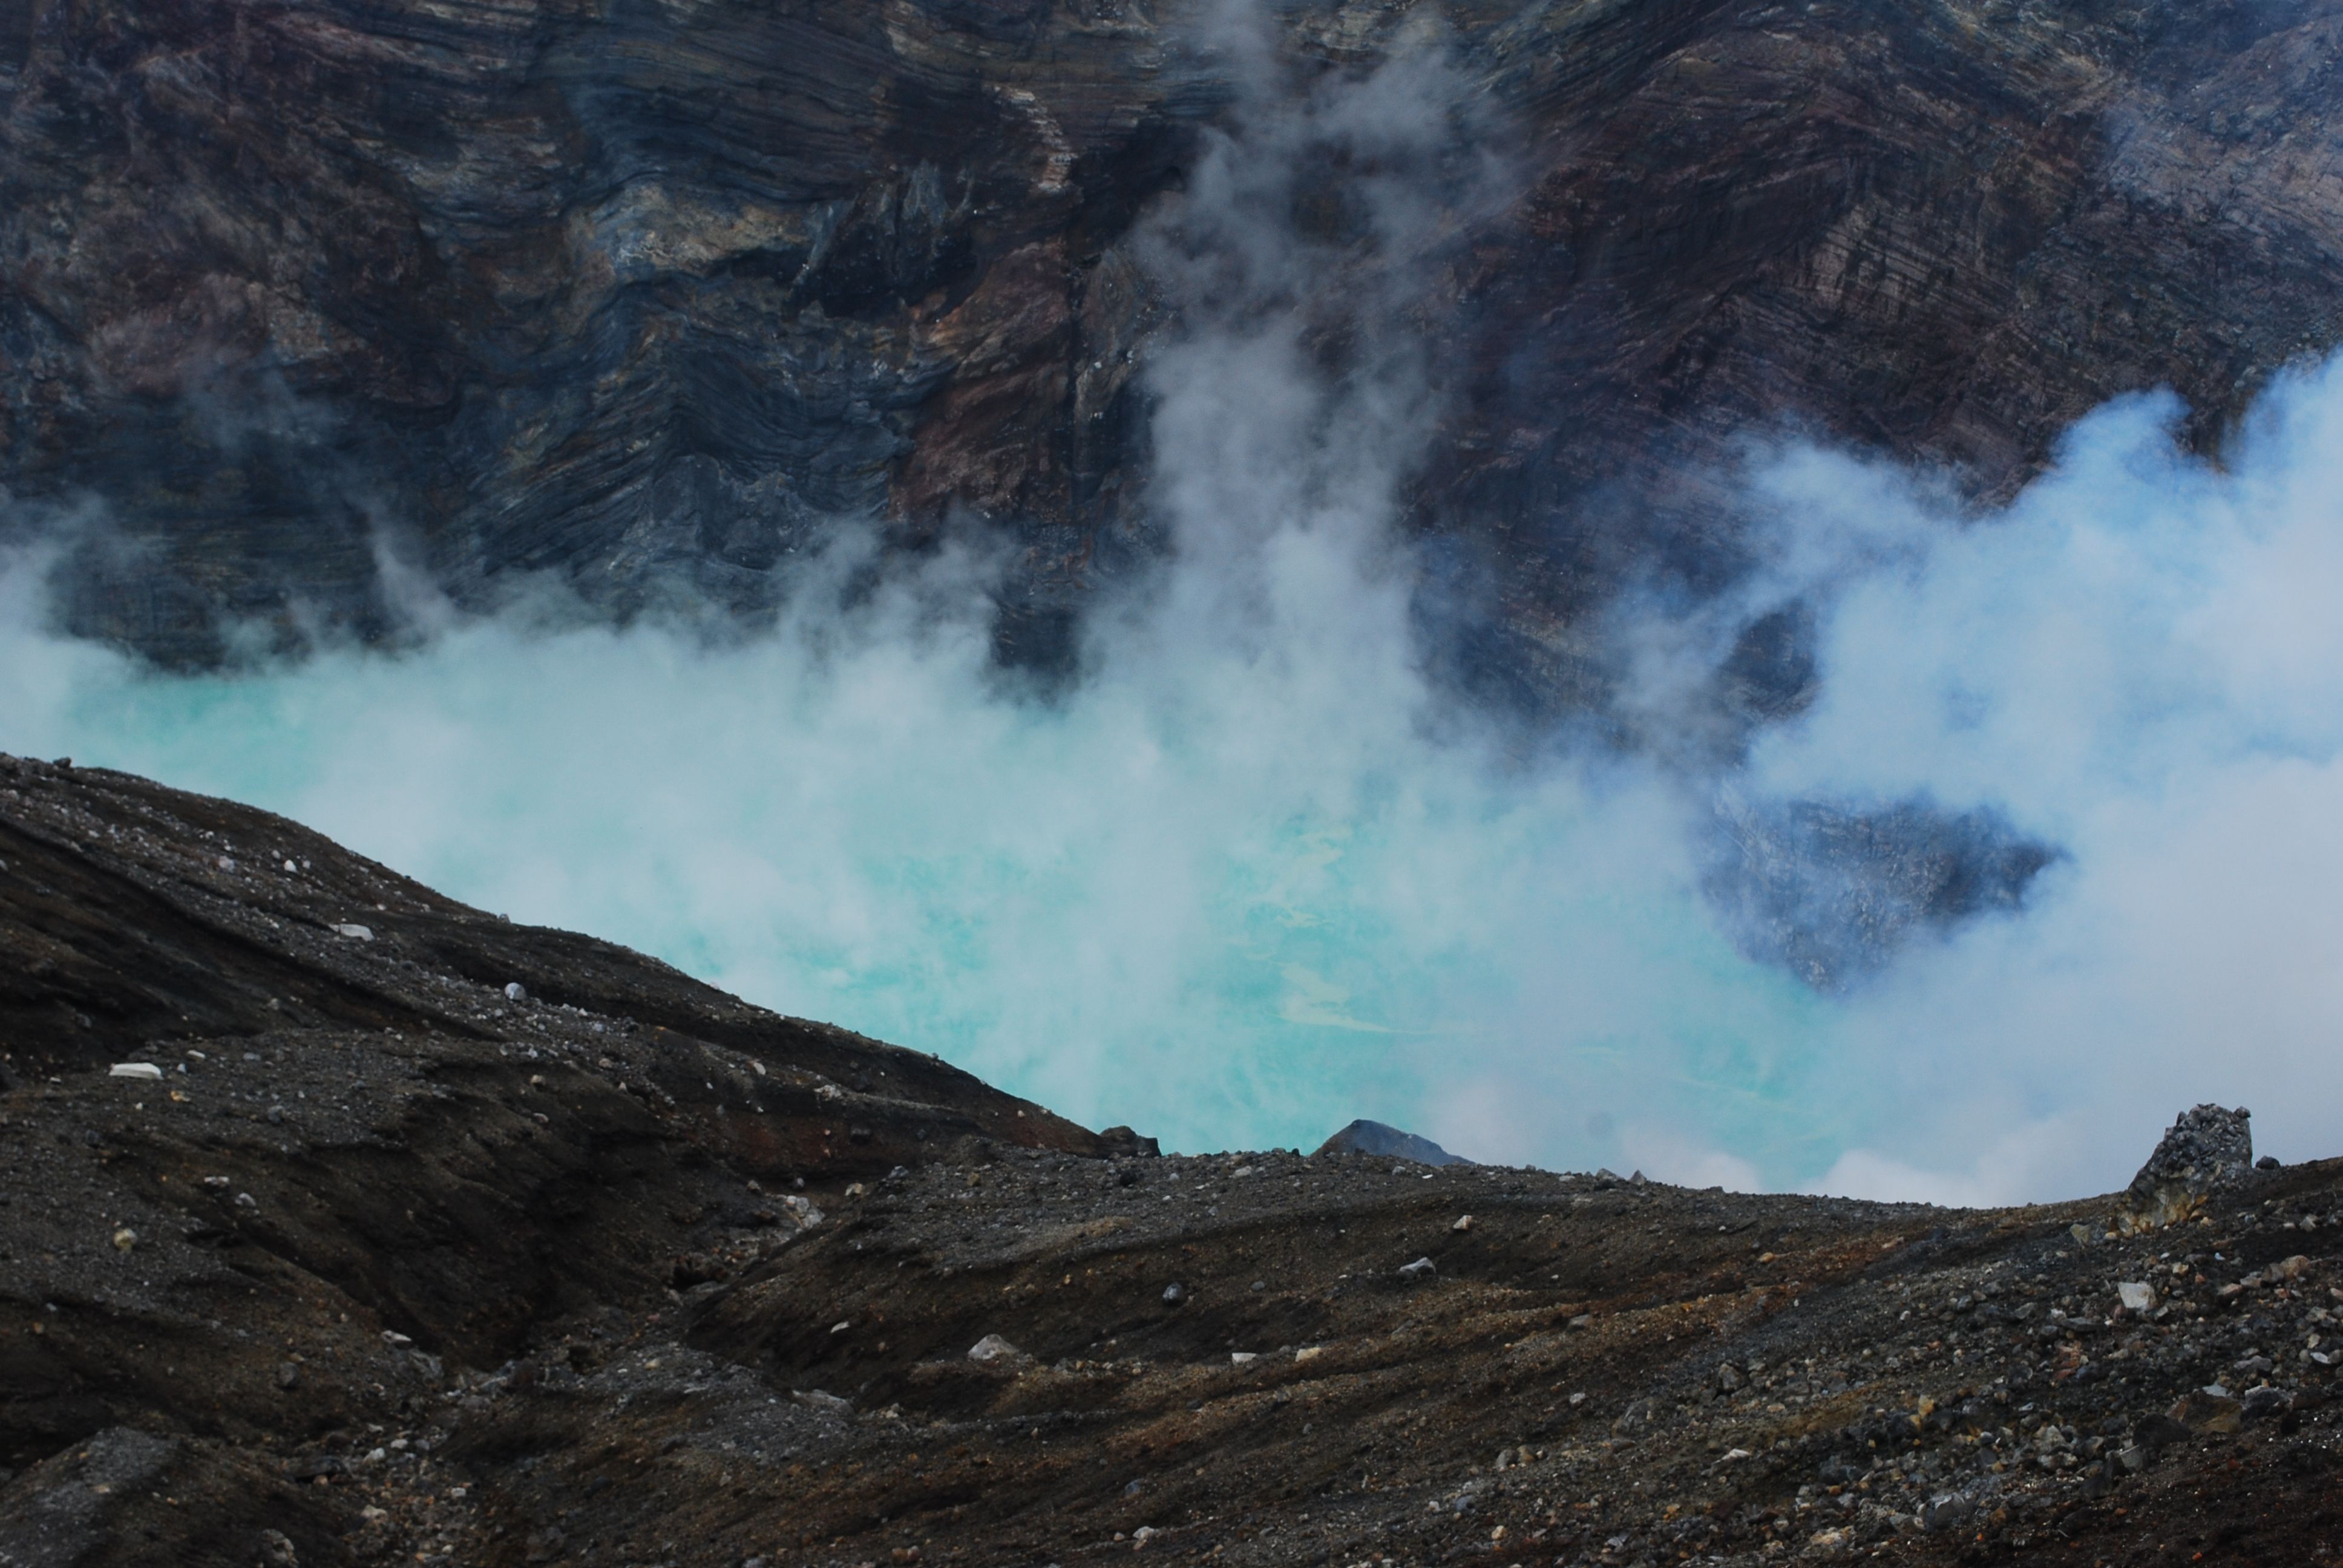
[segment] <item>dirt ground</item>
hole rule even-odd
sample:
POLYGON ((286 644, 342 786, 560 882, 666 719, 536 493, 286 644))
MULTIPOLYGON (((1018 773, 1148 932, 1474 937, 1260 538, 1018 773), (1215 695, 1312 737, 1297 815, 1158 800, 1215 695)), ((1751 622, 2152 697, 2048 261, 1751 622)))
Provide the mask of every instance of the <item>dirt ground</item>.
POLYGON ((2264 1171, 2209 1191, 2177 1222, 2132 1232, 2121 1198, 1989 1212, 1691 1190, 1616 1177, 1279 1151, 1163 1158, 1126 1130, 1095 1135, 920 1054, 752 1009, 636 953, 458 906, 278 819, 108 773, 0 760, 0 1564, 753 1564, 1065 1563, 1125 1552, 1240 1564, 1958 1563, 2330 1564, 2343 1561, 2331 1359, 2343 1352, 2343 1161, 2264 1171))

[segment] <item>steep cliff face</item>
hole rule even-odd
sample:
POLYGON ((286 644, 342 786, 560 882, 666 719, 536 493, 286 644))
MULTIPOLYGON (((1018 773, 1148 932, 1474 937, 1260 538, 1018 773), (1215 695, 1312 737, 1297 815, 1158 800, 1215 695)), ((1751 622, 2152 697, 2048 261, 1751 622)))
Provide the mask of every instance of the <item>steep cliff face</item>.
POLYGON ((19 495, 97 496, 124 533, 161 546, 165 560, 89 578, 78 619, 168 655, 201 655, 210 610, 270 615, 294 592, 366 622, 380 530, 388 525, 459 590, 517 569, 550 568, 618 606, 678 562, 717 595, 752 602, 774 564, 823 520, 950 497, 1056 521, 1073 514, 1072 476, 1101 467, 1067 418, 1070 365, 1112 320, 1078 308, 1101 246, 1164 177, 1166 126, 1202 113, 1202 78, 1170 75, 1159 30, 1109 5, 1063 15, 1037 5, 260 7, 194 5, 116 10, 10 6, 5 89, 6 481, 19 495), (1000 427, 974 458, 968 423, 1000 427))
MULTIPOLYGON (((843 517, 889 518, 913 542, 958 511, 991 518, 1019 544, 1003 627, 1012 654, 1047 658, 1052 618, 1148 540, 1145 361, 1168 316, 1132 232, 1240 95, 1236 58, 1202 5, 1111 0, 828 0, 824 3, 207 4, 201 0, 5 0, 0 17, 0 470, 19 519, 102 510, 112 543, 72 574, 74 624, 178 660, 215 655, 220 616, 385 626, 382 553, 403 553, 464 601, 518 572, 550 572, 618 613, 669 596, 752 611, 779 595, 788 561, 843 517)), ((2343 7, 2319 0, 2157 3, 1461 3, 1279 6, 1280 47, 1297 72, 1365 68, 1438 12, 1468 109, 1512 182, 1409 299, 1404 328, 1440 346, 1441 420, 1409 503, 1470 622, 1463 670, 1539 708, 1592 700, 1602 681, 1573 628, 1623 578, 1656 571, 1709 583, 1734 567, 1731 494, 1715 468, 1751 424, 1801 427, 1957 467, 1979 494, 2006 493, 2077 414, 2116 392, 2168 383, 2190 399, 2207 443, 2275 367, 2335 341, 2343 234, 2336 65, 2343 7)))

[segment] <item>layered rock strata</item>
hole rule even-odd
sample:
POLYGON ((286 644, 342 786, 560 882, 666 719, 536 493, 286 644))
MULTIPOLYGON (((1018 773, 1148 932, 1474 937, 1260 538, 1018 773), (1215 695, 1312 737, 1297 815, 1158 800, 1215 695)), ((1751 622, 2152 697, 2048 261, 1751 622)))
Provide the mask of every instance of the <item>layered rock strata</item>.
MULTIPOLYGON (((535 573, 618 615, 673 603, 754 613, 783 592, 789 565, 846 519, 887 518, 911 548, 955 517, 987 518, 1014 542, 1001 632, 1011 658, 1063 658, 1065 622, 1102 578, 1149 552, 1147 354, 1167 327, 1134 227, 1250 90, 1203 6, 1101 0, 845 0, 750 6, 9 0, 0 6, 0 470, 16 528, 98 527, 67 580, 69 624, 180 662, 218 658, 227 623, 385 633, 397 622, 395 558, 472 605, 535 573)), ((1363 71, 1436 23, 1479 136, 1513 194, 1472 224, 1393 327, 1441 347, 1439 424, 1407 500, 1463 681, 1542 712, 1600 703, 1608 673, 1587 642, 1586 613, 1625 580, 1712 584, 1735 570, 1733 443, 1749 429, 1801 428, 1956 470, 1974 495, 2006 495, 2080 413, 2114 394, 2168 384, 2194 406, 2192 438, 2209 446, 2275 369, 2333 344, 2342 231, 2334 72, 2343 11, 2324 0, 2152 3, 1460 0, 1446 5, 1292 4, 1263 8, 1295 92, 1315 74, 1363 71)), ((1332 199, 1296 216, 1338 249, 1351 220, 1332 199)), ((1754 675, 1757 708, 1795 697, 1770 665, 1754 675)))

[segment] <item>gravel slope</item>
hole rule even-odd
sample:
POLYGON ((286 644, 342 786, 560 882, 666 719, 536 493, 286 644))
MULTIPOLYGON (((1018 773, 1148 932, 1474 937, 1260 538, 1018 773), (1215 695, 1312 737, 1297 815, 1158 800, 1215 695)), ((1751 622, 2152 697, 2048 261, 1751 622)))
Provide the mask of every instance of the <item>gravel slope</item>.
POLYGON ((0 1564, 1066 1563, 1124 1551, 1235 1563, 2135 1562, 2328 1563, 2337 1554, 2334 1316, 2343 1311, 2343 1161, 2261 1171, 2163 1206, 2175 1222, 2137 1231, 2126 1197, 1990 1212, 1691 1191, 1613 1177, 1280 1151, 1160 1158, 1127 1131, 1095 1136, 918 1054, 748 1008, 634 953, 458 907, 273 817, 109 774, 0 759, 0 1564))

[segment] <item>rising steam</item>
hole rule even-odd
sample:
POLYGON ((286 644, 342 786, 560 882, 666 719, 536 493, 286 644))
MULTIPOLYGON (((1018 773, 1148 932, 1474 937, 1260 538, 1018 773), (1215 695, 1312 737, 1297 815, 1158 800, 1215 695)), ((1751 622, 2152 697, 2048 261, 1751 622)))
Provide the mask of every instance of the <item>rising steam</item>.
MULTIPOLYGON (((1689 611, 1621 606, 1615 620, 1640 732, 1661 738, 1712 722, 1700 699, 1748 627, 1785 616, 1812 631, 1815 699, 1742 748, 1527 749, 1425 679, 1410 623, 1414 581, 1393 503, 1437 410, 1437 355, 1405 331, 1409 300, 1506 176, 1433 41, 1365 78, 1297 88, 1237 32, 1255 95, 1142 237, 1146 261, 1182 326, 1153 348, 1154 511, 1172 540, 1161 570, 1091 615, 1077 684, 1044 700, 1006 689, 990 658, 995 566, 980 540, 873 574, 876 543, 842 524, 769 632, 718 644, 682 629, 590 625, 548 589, 468 619, 407 585, 427 635, 397 656, 347 649, 205 678, 166 678, 45 631, 45 557, 19 555, 0 582, 0 746, 121 767, 272 806, 477 904, 627 941, 766 1004, 934 1050, 1093 1124, 1127 1121, 1184 1148, 1311 1143, 1358 1113, 1403 1123, 1482 1159, 1634 1165, 1680 1180, 1965 1198, 2037 1197, 2116 1185, 2174 1107, 2205 1098, 2253 1104, 2265 1143, 2305 1154, 2338 1142, 2343 925, 2343 374, 2304 375, 2278 388, 2227 472, 2176 453, 2168 402, 2133 399, 2079 426, 2056 469, 2001 516, 1966 521, 1892 468, 1803 447, 1757 469, 1762 565, 1735 594, 1689 611), (2032 858, 2009 898, 1898 932, 1852 982, 1819 988, 1750 936, 1746 910, 1719 894, 1720 822, 1903 810, 1971 827, 2032 858), (1336 200, 1297 223, 1297 181, 1336 200)), ((1837 874, 1797 851, 1802 889, 1837 874)))

